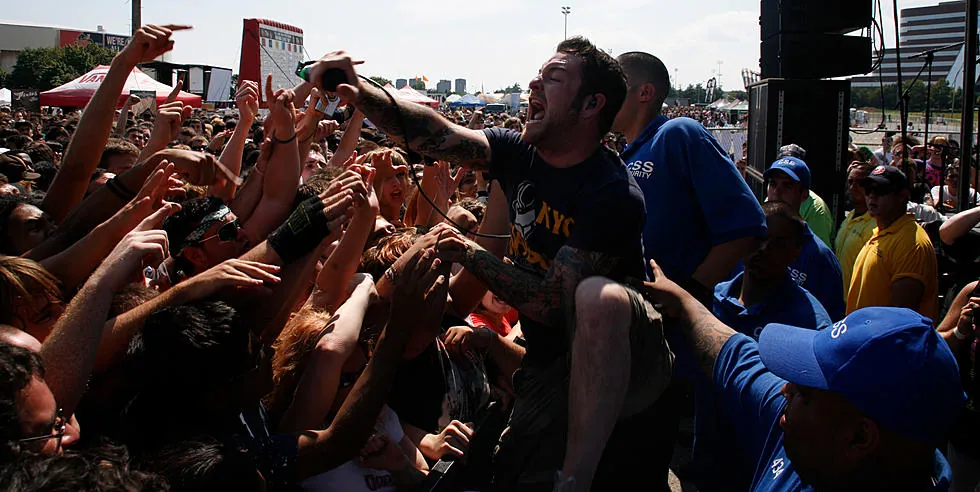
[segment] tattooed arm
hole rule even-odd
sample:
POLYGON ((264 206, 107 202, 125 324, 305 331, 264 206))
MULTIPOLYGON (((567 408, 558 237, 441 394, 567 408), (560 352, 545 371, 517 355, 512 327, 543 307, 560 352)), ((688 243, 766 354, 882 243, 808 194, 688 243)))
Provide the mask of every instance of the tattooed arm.
POLYGON ((355 105, 373 123, 399 144, 404 145, 407 128, 408 147, 421 154, 452 162, 468 168, 488 169, 490 160, 490 146, 482 131, 472 130, 452 123, 431 108, 415 103, 393 100, 381 89, 368 84, 361 84, 355 105))
POLYGON ((344 100, 352 103, 374 124, 402 146, 406 144, 412 150, 436 159, 449 161, 465 167, 487 170, 490 162, 490 145, 482 131, 472 130, 453 124, 431 109, 418 104, 399 101, 385 91, 359 79, 354 67, 362 62, 352 60, 348 53, 337 51, 325 55, 309 67, 309 80, 319 85, 321 90, 326 90, 322 83, 329 70, 342 70, 345 82, 336 87, 336 93, 344 100))
POLYGON ((651 260, 654 282, 644 282, 644 288, 648 297, 662 308, 667 315, 677 320, 684 336, 691 346, 700 368, 709 378, 713 378, 715 362, 723 346, 736 332, 716 318, 704 305, 685 290, 667 278, 657 264, 651 260))
POLYGON ((525 316, 549 326, 559 326, 572 320, 568 316, 574 312, 572 305, 576 288, 581 280, 591 276, 608 275, 619 262, 619 258, 605 253, 590 252, 564 245, 556 255, 548 272, 542 277, 506 263, 474 242, 463 239, 453 231, 447 229, 446 237, 452 236, 452 246, 442 238, 437 249, 442 252, 459 246, 463 254, 453 257, 492 291, 525 316))

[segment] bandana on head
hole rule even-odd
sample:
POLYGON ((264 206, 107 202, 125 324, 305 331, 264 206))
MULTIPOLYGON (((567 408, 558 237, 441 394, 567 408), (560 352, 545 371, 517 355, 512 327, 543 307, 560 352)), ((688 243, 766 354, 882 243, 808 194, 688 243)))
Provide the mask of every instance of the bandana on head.
POLYGON ((221 205, 217 210, 209 214, 202 219, 199 226, 186 236, 183 242, 185 246, 198 241, 203 238, 206 231, 215 223, 220 221, 232 211, 225 205, 221 205))

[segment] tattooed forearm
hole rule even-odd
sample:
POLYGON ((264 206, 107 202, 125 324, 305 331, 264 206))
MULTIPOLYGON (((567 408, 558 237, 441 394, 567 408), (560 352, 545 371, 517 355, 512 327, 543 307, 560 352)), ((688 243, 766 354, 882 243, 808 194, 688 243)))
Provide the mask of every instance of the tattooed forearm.
POLYGON ((566 246, 560 249, 545 277, 540 277, 504 262, 480 247, 474 246, 468 252, 463 262, 464 267, 486 284, 488 288, 525 316, 550 326, 560 326, 564 323, 574 323, 569 314, 573 309, 575 291, 581 280, 594 275, 607 275, 620 262, 618 258, 602 253, 587 252, 566 246))
POLYGON ((548 325, 555 325, 554 317, 561 315, 561 293, 557 284, 549 284, 542 278, 512 265, 508 265, 498 258, 484 249, 478 247, 470 249, 462 264, 493 292, 519 311, 522 315, 548 325))
POLYGON ((490 155, 489 145, 481 133, 467 129, 452 123, 430 108, 414 103, 407 103, 390 99, 384 90, 365 84, 361 88, 356 104, 369 120, 400 145, 406 145, 406 135, 408 139, 407 145, 410 149, 431 157, 449 161, 465 167, 488 168, 490 155))
POLYGON ((713 377, 714 364, 722 348, 729 338, 736 332, 720 321, 698 301, 692 299, 684 305, 688 315, 682 326, 684 334, 692 346, 700 368, 709 378, 713 377))

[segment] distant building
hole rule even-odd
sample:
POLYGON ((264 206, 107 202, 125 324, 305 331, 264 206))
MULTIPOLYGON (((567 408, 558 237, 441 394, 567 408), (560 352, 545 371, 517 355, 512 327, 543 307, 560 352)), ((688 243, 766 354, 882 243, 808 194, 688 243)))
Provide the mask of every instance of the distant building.
POLYGON ((21 51, 28 49, 62 47, 72 45, 96 44, 116 52, 120 51, 129 41, 130 36, 106 33, 99 25, 96 31, 86 31, 57 26, 27 23, 22 22, 16 23, 1 22, 0 27, 0 69, 10 72, 16 63, 17 57, 21 51))
POLYGON ((451 92, 452 87, 451 86, 451 82, 448 80, 441 80, 437 83, 436 92, 445 94, 451 92))
POLYGON ((453 92, 462 93, 466 93, 466 80, 461 78, 457 79, 455 79, 455 91, 453 92))
MULTIPOLYGON (((906 59, 914 54, 964 41, 966 24, 966 1, 948 1, 935 5, 901 9, 900 23, 902 67, 903 80, 908 81, 913 79, 919 71, 925 59, 906 59)), ((963 46, 955 46, 950 48, 936 52, 934 58, 932 77, 934 83, 947 77, 954 78, 958 75, 961 79, 963 46)), ((891 48, 886 50, 880 69, 867 76, 859 76, 851 79, 852 87, 878 87, 879 83, 888 84, 897 84, 896 50, 891 48), (881 71, 881 83, 877 76, 881 71)), ((925 82, 925 73, 919 78, 925 82)), ((962 85, 960 81, 950 85, 962 85)))
POLYGON ((409 86, 416 86, 420 84, 424 86, 426 84, 425 83, 421 78, 417 77, 416 78, 410 79, 409 82, 409 86))
POLYGON ((408 81, 405 79, 396 79, 395 84, 396 89, 400 89, 408 85, 408 81))

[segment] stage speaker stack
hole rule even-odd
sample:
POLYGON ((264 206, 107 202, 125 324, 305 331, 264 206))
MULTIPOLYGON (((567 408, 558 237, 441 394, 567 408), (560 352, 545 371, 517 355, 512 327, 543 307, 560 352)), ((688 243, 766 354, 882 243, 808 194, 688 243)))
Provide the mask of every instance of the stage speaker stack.
MULTIPOLYGON (((807 150, 806 161, 812 173, 812 190, 825 200, 839 223, 845 212, 844 192, 847 166, 849 162, 848 148, 850 96, 850 81, 821 79, 871 72, 871 38, 852 34, 872 24, 872 0, 761 0, 761 81, 749 86, 749 165, 756 175, 762 174, 775 159, 779 147, 794 143, 807 150)), ((752 188, 765 199, 765 182, 756 182, 752 188)))

